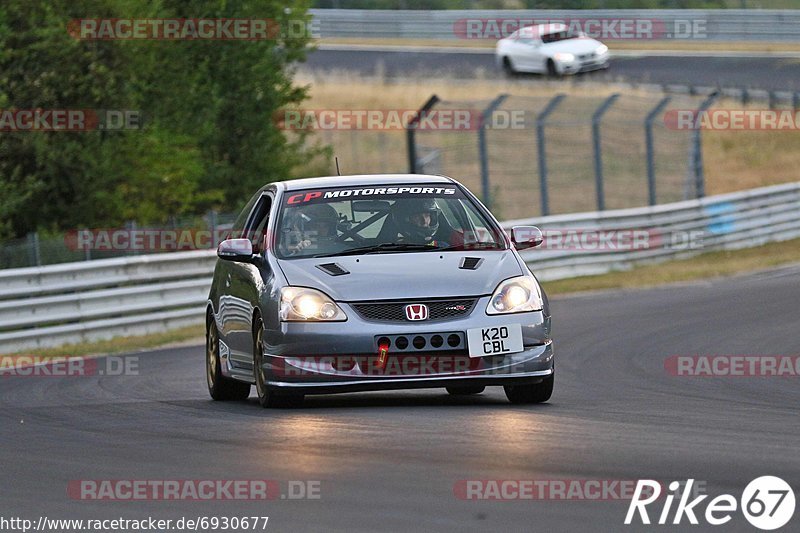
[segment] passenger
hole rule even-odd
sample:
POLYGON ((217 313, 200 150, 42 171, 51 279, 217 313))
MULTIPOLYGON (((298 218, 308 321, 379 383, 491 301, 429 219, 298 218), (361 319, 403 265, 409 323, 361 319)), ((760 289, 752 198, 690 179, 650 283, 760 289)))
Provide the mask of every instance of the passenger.
POLYGON ((311 255, 332 253, 344 249, 344 245, 337 241, 337 228, 339 217, 335 209, 327 204, 317 204, 297 208, 288 222, 287 233, 287 242, 285 249, 289 255, 311 255))

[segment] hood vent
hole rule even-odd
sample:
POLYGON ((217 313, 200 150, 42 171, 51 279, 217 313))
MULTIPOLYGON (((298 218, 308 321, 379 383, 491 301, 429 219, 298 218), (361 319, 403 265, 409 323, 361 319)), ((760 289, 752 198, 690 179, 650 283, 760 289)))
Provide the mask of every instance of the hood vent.
POLYGON ((323 271, 332 276, 337 276, 349 274, 350 272, 345 269, 336 263, 329 263, 325 264, 316 265, 317 268, 323 271))
POLYGON ((463 257, 461 261, 459 268, 469 270, 476 270, 480 265, 483 261, 483 258, 463 257))

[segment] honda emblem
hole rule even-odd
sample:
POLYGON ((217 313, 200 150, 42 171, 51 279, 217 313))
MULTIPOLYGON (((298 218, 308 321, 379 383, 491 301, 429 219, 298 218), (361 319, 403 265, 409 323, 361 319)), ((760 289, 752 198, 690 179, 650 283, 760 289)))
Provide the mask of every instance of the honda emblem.
POLYGON ((428 307, 423 304, 413 304, 405 306, 405 313, 408 320, 413 321, 417 321, 426 320, 428 317, 428 307))

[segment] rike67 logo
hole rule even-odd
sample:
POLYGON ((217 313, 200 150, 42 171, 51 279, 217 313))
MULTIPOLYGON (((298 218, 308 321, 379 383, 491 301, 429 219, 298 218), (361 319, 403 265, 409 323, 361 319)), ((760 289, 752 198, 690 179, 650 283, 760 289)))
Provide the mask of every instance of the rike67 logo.
MULTIPOLYGON (((782 479, 774 476, 762 476, 750 482, 742 493, 740 500, 729 494, 718 495, 706 503, 705 512, 701 512, 701 505, 709 495, 698 495, 690 501, 694 480, 690 479, 684 484, 677 481, 671 482, 668 486, 669 492, 664 499, 663 507, 658 515, 655 523, 662 525, 670 523, 674 525, 681 524, 684 517, 692 525, 700 524, 698 516, 711 526, 718 526, 730 522, 739 507, 750 525, 762 530, 775 530, 787 524, 791 519, 795 510, 795 495, 790 485, 782 479), (678 502, 673 515, 672 506, 677 498, 678 502), (680 488, 685 485, 684 489, 679 493, 680 488)), ((629 525, 638 519, 643 524, 651 524, 651 520, 647 507, 662 497, 662 484, 653 480, 639 480, 625 518, 624 524, 629 525)))

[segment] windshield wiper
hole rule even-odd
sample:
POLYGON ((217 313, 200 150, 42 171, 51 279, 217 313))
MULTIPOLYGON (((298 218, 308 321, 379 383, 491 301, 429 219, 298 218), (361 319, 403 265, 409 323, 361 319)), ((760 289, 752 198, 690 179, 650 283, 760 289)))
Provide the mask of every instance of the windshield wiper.
POLYGON ((356 255, 374 253, 390 252, 409 251, 433 251, 442 249, 433 246, 422 244, 400 243, 392 243, 388 242, 379 244, 359 247, 332 253, 316 255, 312 257, 318 258, 339 256, 356 255))
POLYGON ((470 243, 468 244, 463 244, 453 245, 445 247, 440 248, 436 248, 437 251, 451 251, 456 250, 461 251, 484 250, 498 249, 502 249, 501 245, 497 243, 470 243))

